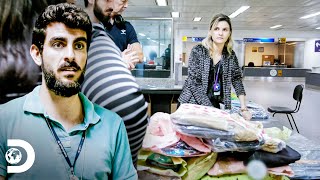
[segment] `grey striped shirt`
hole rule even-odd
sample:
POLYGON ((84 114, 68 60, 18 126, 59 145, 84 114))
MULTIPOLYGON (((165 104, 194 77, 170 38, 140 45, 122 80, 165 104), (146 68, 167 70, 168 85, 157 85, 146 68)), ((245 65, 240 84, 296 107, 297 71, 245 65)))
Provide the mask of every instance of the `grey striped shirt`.
POLYGON ((122 61, 121 52, 106 32, 102 24, 97 24, 93 23, 93 33, 89 51, 84 83, 83 82, 82 91, 91 101, 117 113, 124 121, 127 130, 133 161, 136 165, 138 150, 141 148, 147 125, 147 104, 143 96, 139 90, 139 87, 131 73, 127 68, 125 63, 122 61))

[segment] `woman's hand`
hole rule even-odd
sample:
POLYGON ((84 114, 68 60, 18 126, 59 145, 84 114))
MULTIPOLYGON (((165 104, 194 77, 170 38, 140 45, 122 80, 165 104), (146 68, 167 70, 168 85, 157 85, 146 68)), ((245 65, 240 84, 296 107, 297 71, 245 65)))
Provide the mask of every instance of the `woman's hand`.
POLYGON ((246 120, 251 120, 252 116, 251 112, 246 108, 242 109, 241 108, 241 113, 242 117, 246 120))

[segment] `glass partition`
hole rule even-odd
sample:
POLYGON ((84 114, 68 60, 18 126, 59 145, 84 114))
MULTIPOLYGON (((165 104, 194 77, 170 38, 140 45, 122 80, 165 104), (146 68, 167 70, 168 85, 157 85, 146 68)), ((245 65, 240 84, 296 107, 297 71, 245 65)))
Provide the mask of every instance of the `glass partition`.
POLYGON ((171 51, 173 46, 172 40, 173 34, 172 30, 173 24, 172 18, 125 18, 132 24, 136 31, 139 41, 142 46, 143 51, 144 55, 144 62, 136 65, 136 69, 132 70, 132 74, 137 77, 142 77, 165 78, 169 78, 171 74, 172 67, 173 61, 173 52, 171 51))

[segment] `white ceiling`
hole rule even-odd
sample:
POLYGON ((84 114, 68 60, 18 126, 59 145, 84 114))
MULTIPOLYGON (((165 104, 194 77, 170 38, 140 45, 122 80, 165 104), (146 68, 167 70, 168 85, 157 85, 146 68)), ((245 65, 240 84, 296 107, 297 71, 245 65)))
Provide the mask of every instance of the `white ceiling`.
MULTIPOLYGON (((129 6, 123 15, 126 17, 142 17, 171 18, 170 12, 175 11, 180 11, 180 18, 174 18, 175 28, 182 29, 190 29, 207 30, 209 22, 214 14, 221 13, 228 15, 244 5, 252 6, 247 11, 232 19, 232 25, 234 30, 271 30, 269 27, 280 24, 284 26, 276 30, 292 31, 319 31, 320 36, 320 30, 316 30, 315 28, 320 26, 320 15, 307 19, 298 19, 303 16, 320 11, 320 0, 168 0, 168 6, 164 7, 160 7, 156 5, 155 0, 129 0, 129 6), (202 17, 201 22, 193 22, 193 17, 202 17)), ((139 32, 141 28, 147 28, 151 26, 144 24, 139 25, 137 23, 139 32)))

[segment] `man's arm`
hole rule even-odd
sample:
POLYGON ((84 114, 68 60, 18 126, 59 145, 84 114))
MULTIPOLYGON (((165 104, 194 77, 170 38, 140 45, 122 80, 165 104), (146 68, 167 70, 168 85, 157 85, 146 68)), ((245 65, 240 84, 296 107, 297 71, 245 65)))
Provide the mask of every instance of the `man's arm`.
POLYGON ((140 61, 137 51, 133 50, 133 46, 130 44, 129 44, 126 49, 122 52, 122 58, 127 65, 128 65, 129 70, 134 69, 137 63, 141 62, 140 61))
POLYGON ((143 62, 143 56, 144 58, 143 51, 141 45, 138 40, 136 32, 134 28, 131 24, 132 23, 126 22, 127 38, 128 46, 129 44, 132 48, 132 50, 136 52, 139 58, 139 61, 142 62, 143 62))
POLYGON ((139 42, 138 42, 131 44, 132 48, 132 49, 134 52, 135 50, 139 58, 139 61, 140 63, 143 62, 143 58, 144 56, 142 48, 139 42))
POLYGON ((0 180, 4 180, 6 179, 2 176, 0 176, 0 180))

